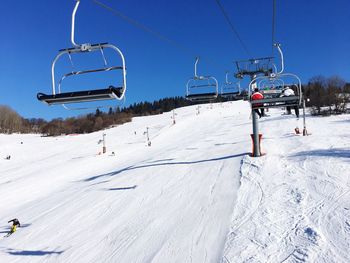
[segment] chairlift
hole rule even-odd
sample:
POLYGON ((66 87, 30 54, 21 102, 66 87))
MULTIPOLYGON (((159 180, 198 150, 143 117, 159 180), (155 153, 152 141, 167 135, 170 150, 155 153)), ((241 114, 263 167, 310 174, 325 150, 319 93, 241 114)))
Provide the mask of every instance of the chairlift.
POLYGON ((228 81, 228 74, 229 72, 227 70, 225 77, 225 82, 221 88, 221 97, 226 98, 233 98, 241 94, 240 86, 240 82, 235 83, 237 84, 232 83, 234 82, 228 81))
MULTIPOLYGON (((251 100, 250 102, 253 108, 270 108, 274 107, 293 106, 297 106, 301 105, 302 95, 301 84, 301 80, 297 75, 289 73, 283 73, 273 78, 280 79, 289 78, 294 80, 294 83, 288 83, 289 87, 294 87, 295 96, 290 96, 280 97, 283 90, 275 92, 280 96, 269 96, 271 97, 266 96, 263 100, 251 100), (253 106, 257 104, 260 106, 253 106)), ((265 76, 261 76, 252 80, 249 84, 249 98, 251 97, 252 87, 253 83, 267 78, 269 78, 265 76)), ((286 85, 284 88, 288 86, 286 85)))
MULTIPOLYGON (((87 43, 81 44, 76 44, 74 37, 75 17, 80 1, 81 0, 77 0, 72 14, 71 37, 71 42, 74 47, 61 49, 53 61, 51 69, 52 85, 52 94, 38 93, 37 95, 37 99, 49 105, 54 105, 61 104, 64 108, 69 109, 65 104, 74 103, 79 103, 106 100, 121 100, 124 98, 126 89, 126 69, 124 56, 120 49, 113 45, 108 43, 103 43, 91 44, 87 43), (63 80, 69 77, 86 74, 105 72, 107 71, 115 71, 120 72, 121 70, 122 83, 117 84, 117 83, 106 86, 108 87, 90 90, 68 91, 63 92, 61 88, 63 80), (55 80, 55 67, 56 63, 63 55, 67 55, 72 63, 71 55, 81 53, 83 54, 92 52, 101 52, 104 63, 104 67, 78 71, 74 71, 64 74, 57 84, 55 80), (112 50, 113 53, 116 53, 121 60, 121 65, 115 66, 108 66, 106 58, 104 54, 104 50, 112 50)), ((120 73, 118 73, 119 77, 120 73)))
POLYGON ((291 96, 285 96, 283 97, 279 96, 275 96, 267 97, 261 100, 250 100, 251 106, 254 108, 267 108, 289 106, 300 106, 302 102, 302 93, 301 80, 297 75, 289 73, 283 73, 284 69, 284 60, 283 53, 281 49, 279 44, 273 44, 278 50, 280 55, 281 61, 281 70, 277 72, 277 68, 275 65, 275 71, 268 76, 260 76, 253 78, 249 84, 249 98, 251 98, 253 87, 255 84, 260 91, 262 86, 258 86, 264 83, 274 83, 276 86, 277 82, 282 88, 280 94, 281 94, 284 88, 289 87, 293 88, 295 95, 291 96))
POLYGON ((199 57, 197 57, 195 63, 194 73, 194 77, 190 78, 187 83, 186 86, 186 97, 185 97, 187 100, 199 102, 200 101, 211 101, 217 98, 218 96, 218 82, 215 77, 209 76, 198 76, 197 73, 197 66, 199 59, 199 57))
POLYGON ((262 58, 256 58, 247 60, 237 61, 235 63, 237 68, 237 72, 235 75, 236 78, 241 79, 246 75, 253 76, 255 76, 259 74, 264 74, 265 76, 269 76, 273 71, 271 67, 273 58, 275 57, 266 57, 262 58))

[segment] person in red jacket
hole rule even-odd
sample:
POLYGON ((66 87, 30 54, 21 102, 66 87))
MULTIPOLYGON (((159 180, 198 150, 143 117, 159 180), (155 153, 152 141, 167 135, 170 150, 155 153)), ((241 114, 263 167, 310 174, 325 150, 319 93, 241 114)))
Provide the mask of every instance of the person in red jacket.
MULTIPOLYGON (((260 100, 264 98, 263 94, 260 93, 258 88, 256 88, 255 87, 254 92, 251 97, 251 100, 260 100)), ((258 107, 260 107, 264 105, 262 104, 254 104, 254 108, 257 108, 253 110, 259 115, 259 119, 260 118, 264 116, 264 108, 260 108, 260 112, 258 107)))

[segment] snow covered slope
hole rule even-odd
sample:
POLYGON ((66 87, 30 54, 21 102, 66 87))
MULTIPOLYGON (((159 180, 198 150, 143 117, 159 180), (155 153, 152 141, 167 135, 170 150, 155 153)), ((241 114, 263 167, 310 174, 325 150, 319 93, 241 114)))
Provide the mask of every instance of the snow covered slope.
POLYGON ((196 106, 177 109, 176 124, 172 125, 171 112, 156 116, 134 118, 132 122, 121 126, 92 134, 46 138, 35 135, 0 135, 0 234, 5 235, 9 228, 8 220, 17 217, 23 225, 11 237, 0 239, 0 262, 288 262, 349 262, 350 230, 350 127, 350 117, 345 115, 326 118, 308 118, 308 128, 313 134, 307 137, 293 135, 294 126, 301 125, 293 116, 283 116, 278 108, 270 112, 271 116, 260 120, 260 127, 263 134, 262 150, 268 154, 260 158, 250 158, 251 140, 249 135, 251 131, 250 109, 247 102, 239 101, 220 104, 202 105, 198 116, 196 106), (100 154, 102 146, 96 143, 106 134, 107 154, 100 154), (144 133, 148 126, 152 146, 148 147, 144 133), (11 160, 3 159, 10 154, 11 160))

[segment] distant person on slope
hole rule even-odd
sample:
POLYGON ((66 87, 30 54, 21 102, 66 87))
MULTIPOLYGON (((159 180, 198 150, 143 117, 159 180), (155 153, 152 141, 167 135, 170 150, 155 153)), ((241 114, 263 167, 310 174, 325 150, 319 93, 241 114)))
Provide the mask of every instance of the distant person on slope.
MULTIPOLYGON (((287 86, 282 93, 280 97, 296 96, 295 95, 295 94, 293 90, 294 89, 292 89, 288 86, 287 86)), ((298 105, 297 105, 293 107, 295 112, 296 117, 299 118, 299 109, 298 105)), ((291 114, 291 106, 286 106, 287 114, 291 114)), ((288 102, 287 103, 288 105, 288 102)))
MULTIPOLYGON (((264 96, 260 93, 258 88, 256 88, 255 87, 254 92, 251 97, 252 100, 260 100, 264 98, 264 96)), ((264 115, 265 117, 264 112, 264 108, 260 108, 260 110, 259 112, 259 108, 257 108, 253 110, 259 115, 259 118, 263 117, 264 115)), ((264 105, 262 104, 254 104, 253 108, 257 107, 260 107, 264 105)))
POLYGON ((6 236, 10 236, 12 234, 17 230, 17 226, 20 227, 20 223, 18 219, 17 218, 13 219, 7 222, 10 223, 12 222, 12 225, 10 231, 6 236))

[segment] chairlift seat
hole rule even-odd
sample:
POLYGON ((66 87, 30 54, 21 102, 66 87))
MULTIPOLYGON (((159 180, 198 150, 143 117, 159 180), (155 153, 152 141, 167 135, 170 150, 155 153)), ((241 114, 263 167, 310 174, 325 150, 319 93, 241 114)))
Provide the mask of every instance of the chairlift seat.
POLYGON ((118 87, 110 86, 106 89, 90 90, 84 91, 66 92, 53 95, 49 95, 42 93, 37 93, 37 99, 49 105, 62 104, 72 103, 89 102, 103 100, 115 99, 119 99, 123 94, 123 87, 118 87))
POLYGON ((252 108, 256 109, 259 108, 271 108, 275 107, 294 106, 299 106, 300 104, 300 97, 298 96, 290 96, 286 97, 272 98, 267 98, 259 100, 252 100, 250 101, 252 108))
POLYGON ((215 93, 208 93, 194 94, 190 94, 186 95, 186 99, 190 100, 191 101, 208 101, 213 100, 217 98, 218 94, 214 92, 215 93))
POLYGON ((225 97, 223 98, 229 97, 233 97, 240 94, 240 92, 238 91, 236 92, 229 92, 221 93, 221 97, 225 97))
POLYGON ((214 83, 210 84, 206 84, 198 85, 192 85, 189 87, 190 89, 195 88, 203 88, 212 87, 216 87, 216 84, 214 83))

